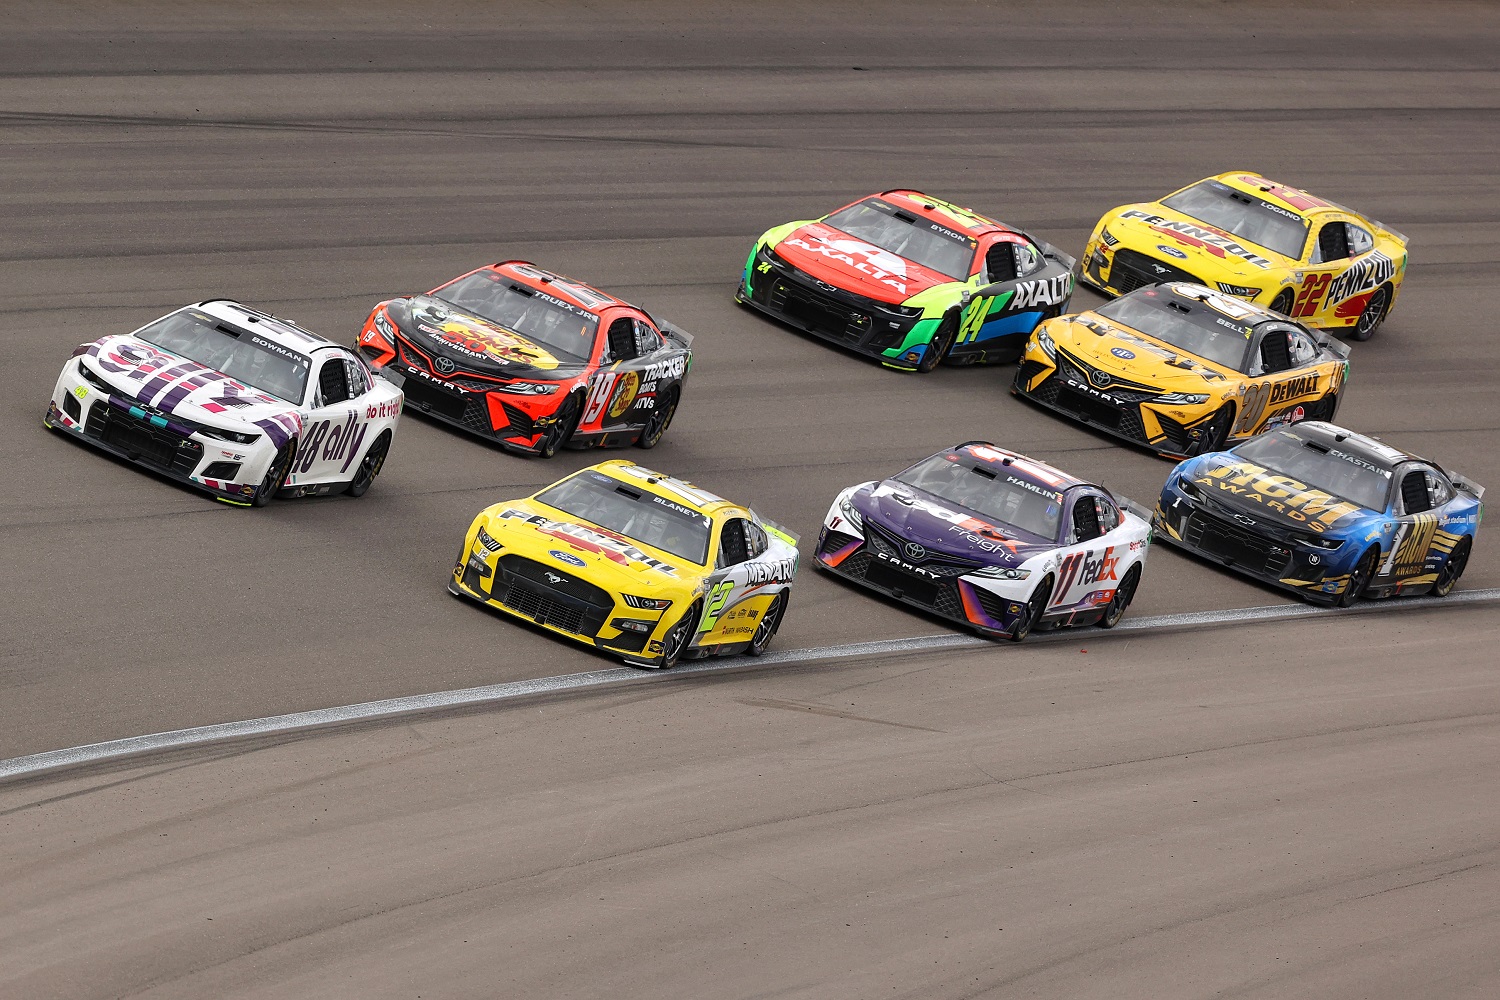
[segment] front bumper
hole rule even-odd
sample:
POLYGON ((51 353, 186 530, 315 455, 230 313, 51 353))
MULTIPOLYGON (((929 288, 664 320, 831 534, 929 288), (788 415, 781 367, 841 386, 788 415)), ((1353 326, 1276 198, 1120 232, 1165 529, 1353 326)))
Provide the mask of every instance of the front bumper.
POLYGON ((1215 287, 1197 274, 1166 259, 1150 255, 1126 246, 1116 241, 1113 245, 1106 243, 1097 230, 1085 249, 1081 265, 1081 281, 1110 297, 1120 296, 1145 286, 1171 281, 1183 281, 1215 287))
POLYGON ((816 280, 781 259, 770 256, 762 247, 752 256, 747 273, 736 292, 736 299, 790 326, 899 369, 914 370, 923 359, 942 317, 925 318, 816 280))
POLYGON ((926 612, 992 636, 1010 635, 1027 610, 1027 598, 1020 593, 1022 584, 1013 585, 1018 592, 1012 595, 1003 595, 959 577, 975 568, 924 567, 933 575, 922 575, 894 555, 894 548, 889 541, 869 534, 860 539, 825 526, 820 533, 815 559, 821 569, 926 612))
POLYGON ((376 371, 404 391, 407 409, 499 444, 508 449, 533 455, 540 451, 542 437, 568 395, 562 391, 545 398, 557 400, 553 413, 542 417, 529 414, 504 394, 470 390, 428 374, 399 354, 391 363, 383 367, 371 364, 376 371))
POLYGON ((1211 504, 1194 502, 1173 485, 1172 474, 1151 519, 1156 538, 1259 581, 1296 593, 1313 602, 1333 604, 1344 595, 1350 581, 1350 545, 1346 542, 1336 550, 1319 549, 1298 539, 1294 533, 1257 520, 1250 528, 1235 520, 1235 513, 1211 504))

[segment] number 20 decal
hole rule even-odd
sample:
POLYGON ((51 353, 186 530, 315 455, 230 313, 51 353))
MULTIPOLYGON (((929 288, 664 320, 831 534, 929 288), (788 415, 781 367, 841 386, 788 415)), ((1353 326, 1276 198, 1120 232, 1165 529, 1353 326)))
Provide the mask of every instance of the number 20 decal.
POLYGON ((1238 420, 1233 430, 1234 434, 1250 434, 1260 422, 1263 416, 1272 391, 1272 384, 1268 382, 1261 382, 1245 386, 1242 391, 1241 407, 1238 420))
POLYGON ((699 633, 712 629, 717 621, 735 586, 734 581, 725 581, 714 586, 708 595, 703 615, 698 628, 699 633))
POLYGON ((1291 315, 1295 318, 1310 316, 1316 312, 1333 277, 1331 273, 1313 273, 1305 276, 1291 315))

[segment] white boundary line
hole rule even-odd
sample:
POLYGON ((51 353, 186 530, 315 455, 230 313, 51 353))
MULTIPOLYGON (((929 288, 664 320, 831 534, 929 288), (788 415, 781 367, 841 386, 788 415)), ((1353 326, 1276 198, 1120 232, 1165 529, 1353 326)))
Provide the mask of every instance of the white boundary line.
MULTIPOLYGON (((509 701, 529 696, 726 671, 837 658, 994 646, 993 640, 955 633, 776 652, 754 660, 713 658, 682 664, 670 672, 654 675, 635 668, 622 667, 381 700, 298 713, 170 731, 45 752, 0 761, 0 781, 69 766, 104 761, 149 752, 327 725, 386 718, 430 710, 509 701)), ((1359 604, 1348 610, 1294 604, 1166 615, 1124 620, 1114 631, 1118 632, 1204 626, 1427 608, 1436 610, 1451 605, 1500 601, 1500 588, 1457 592, 1440 601, 1420 597, 1359 604)), ((1032 641, 1076 640, 1080 633, 1065 630, 1033 636, 1032 641)))

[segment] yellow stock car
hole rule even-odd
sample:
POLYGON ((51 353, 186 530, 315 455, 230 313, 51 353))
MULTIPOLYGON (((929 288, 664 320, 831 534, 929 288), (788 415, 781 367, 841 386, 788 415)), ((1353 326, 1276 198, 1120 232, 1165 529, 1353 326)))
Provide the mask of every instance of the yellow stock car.
POLYGON ((1347 346, 1326 333, 1316 332, 1267 309, 1195 284, 1175 282, 1138 289, 1092 311, 1058 317, 1041 324, 1029 339, 1012 388, 1015 393, 1065 415, 1171 457, 1187 457, 1224 448, 1229 442, 1308 419, 1333 420, 1347 373, 1347 346))
POLYGON ((447 588, 457 596, 472 599, 580 642, 614 653, 638 667, 671 667, 683 656, 763 652, 781 624, 798 566, 797 538, 749 510, 681 481, 618 459, 583 469, 528 498, 498 503, 483 510, 470 526, 447 588))
POLYGON ((1082 255, 1082 281, 1111 296, 1120 295, 1149 284, 1177 280, 1202 284, 1262 305, 1314 327, 1340 331, 1351 340, 1367 340, 1388 315, 1402 286, 1407 264, 1407 237, 1342 207, 1252 173, 1230 172, 1197 182, 1157 201, 1119 207, 1103 216, 1082 255))

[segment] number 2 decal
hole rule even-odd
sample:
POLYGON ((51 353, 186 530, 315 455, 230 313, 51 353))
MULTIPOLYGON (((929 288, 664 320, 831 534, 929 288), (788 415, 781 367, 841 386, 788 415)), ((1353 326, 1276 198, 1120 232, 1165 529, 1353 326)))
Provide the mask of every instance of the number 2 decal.
POLYGON ((1313 273, 1305 276, 1291 315, 1295 318, 1310 316, 1316 312, 1333 277, 1331 273, 1313 273))
POLYGON ((725 581, 716 585, 709 593, 702 618, 698 628, 699 633, 712 629, 729 598, 735 586, 734 581, 725 581))
POLYGON ((1271 394, 1272 386, 1271 382, 1262 382, 1245 386, 1242 391, 1241 407, 1238 420, 1233 431, 1236 434, 1250 434, 1261 421, 1271 394))

